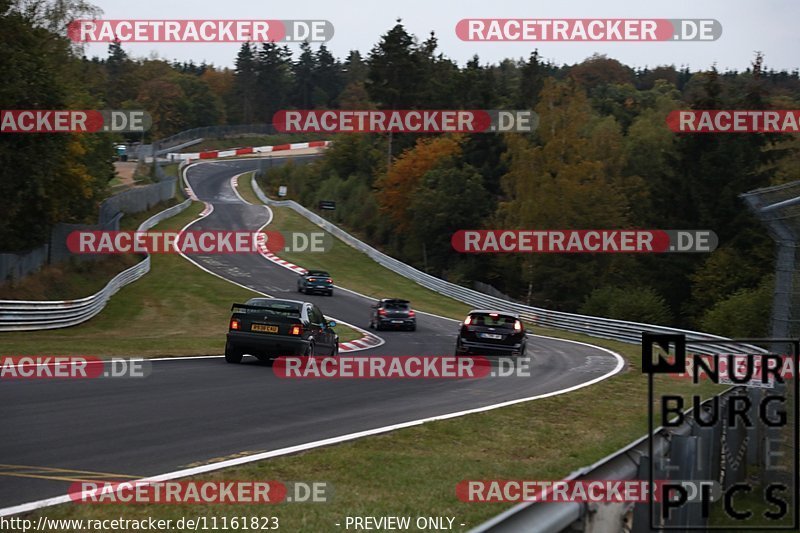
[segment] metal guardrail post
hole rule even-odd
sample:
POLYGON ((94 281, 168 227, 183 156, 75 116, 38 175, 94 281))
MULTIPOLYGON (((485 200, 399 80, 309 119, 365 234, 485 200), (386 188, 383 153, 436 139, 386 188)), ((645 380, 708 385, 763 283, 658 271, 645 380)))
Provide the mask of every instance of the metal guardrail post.
MULTIPOLYGON (((650 533, 654 530, 650 527, 651 519, 650 517, 651 509, 649 502, 642 502, 634 504, 632 515, 631 533, 650 533)), ((636 479, 648 479, 651 465, 651 458, 647 456, 642 456, 637 469, 636 479)), ((661 516, 661 510, 659 502, 654 502, 652 507, 655 516, 661 516)))
MULTIPOLYGON (((696 472, 696 463, 699 457, 699 440, 697 436, 689 435, 683 436, 679 435, 673 437, 670 447, 670 456, 671 474, 668 478, 683 481, 706 481, 699 478, 696 472)), ((676 510, 672 510, 667 522, 669 527, 702 527, 705 521, 701 518, 701 510, 699 502, 690 502, 676 510)))

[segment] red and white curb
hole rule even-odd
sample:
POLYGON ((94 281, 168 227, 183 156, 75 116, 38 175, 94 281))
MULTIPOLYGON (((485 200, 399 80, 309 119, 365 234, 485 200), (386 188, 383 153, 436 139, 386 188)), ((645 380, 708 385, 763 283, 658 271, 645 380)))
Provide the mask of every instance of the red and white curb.
MULTIPOLYGON (((308 271, 304 268, 283 259, 271 252, 270 252, 265 243, 259 243, 259 254, 270 261, 299 274, 303 274, 308 271)), ((241 175, 250 173, 249 171, 244 173, 235 175, 230 180, 230 184, 234 192, 241 202, 249 205, 253 205, 246 201, 238 192, 238 179, 241 175)), ((270 220, 258 230, 260 231, 272 221, 270 216, 270 220)))
MULTIPOLYGON (((351 352, 369 349, 382 345, 385 341, 381 338, 367 331, 346 322, 339 320, 339 322, 352 328, 364 335, 361 338, 346 342, 339 342, 339 352, 351 352)), ((269 250, 265 243, 259 243, 259 254, 268 260, 282 267, 299 274, 307 273, 307 269, 283 259, 269 250)), ((234 175, 230 180, 230 184, 237 197, 244 203, 250 205, 238 192, 238 178, 244 174, 249 174, 250 172, 234 175)), ((270 209, 270 218, 259 230, 263 230, 272 220, 272 213, 270 209)))
POLYGON ((384 343, 380 338, 368 333, 362 338, 347 342, 339 342, 339 351, 342 352, 358 351, 375 347, 384 343))
POLYGON ((269 251, 263 243, 260 246, 259 254, 264 257, 270 261, 281 266, 299 274, 305 274, 307 271, 307 269, 294 264, 281 258, 275 254, 269 251))
POLYGON ((169 159, 176 160, 213 159, 260 153, 267 153, 312 148, 320 147, 321 148, 327 147, 331 141, 310 141, 312 142, 286 144, 269 146, 251 147, 245 147, 226 150, 216 150, 192 153, 170 153, 165 156, 169 159))

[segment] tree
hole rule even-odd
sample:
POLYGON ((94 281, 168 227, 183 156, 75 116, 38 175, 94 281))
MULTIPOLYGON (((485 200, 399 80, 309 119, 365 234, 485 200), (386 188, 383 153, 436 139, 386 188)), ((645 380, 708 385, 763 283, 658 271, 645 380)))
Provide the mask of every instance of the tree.
POLYGON ((313 102, 315 107, 332 107, 337 98, 344 88, 344 78, 342 70, 342 66, 323 43, 320 47, 315 56, 316 66, 313 73, 313 82, 317 91, 317 95, 313 102))
POLYGON ((407 109, 417 107, 419 100, 418 96, 422 83, 422 71, 420 63, 420 56, 417 52, 414 40, 398 19, 397 24, 382 37, 380 42, 371 50, 368 60, 367 90, 372 100, 378 103, 381 108, 390 109, 407 109))
MULTIPOLYGON (((507 135, 506 142, 508 147, 505 156, 509 171, 500 180, 505 197, 499 202, 494 224, 498 227, 513 229, 576 229, 625 227, 628 223, 629 206, 624 192, 629 185, 619 174, 624 162, 620 130, 612 118, 600 120, 594 115, 584 92, 571 83, 547 80, 544 84, 536 111, 540 118, 536 145, 519 134, 507 135)), ((544 300, 556 299, 576 308, 584 294, 599 283, 619 275, 619 263, 627 260, 621 257, 565 257, 554 254, 531 255, 499 261, 509 268, 509 262, 517 263, 514 270, 527 288, 526 301, 535 296, 544 300)), ((519 291, 520 284, 516 283, 512 290, 519 291)))
MULTIPOLYGON (((96 207, 112 171, 109 160, 112 149, 111 140, 107 134, 47 134, 4 133, 0 147, 0 211, 0 250, 7 251, 23 250, 46 242, 51 225, 57 221, 82 222, 96 217, 96 207)), ((89 93, 80 72, 84 67, 83 62, 74 55, 70 42, 61 34, 55 33, 48 28, 60 26, 62 14, 79 3, 61 6, 65 11, 58 11, 59 5, 36 2, 0 2, 0 67, 4 72, 4 80, 0 87, 0 109, 85 109, 98 108, 100 102, 89 93)))
POLYGON ((483 177, 470 165, 459 165, 456 159, 449 157, 443 159, 431 170, 425 173, 418 187, 412 196, 407 212, 410 221, 406 249, 413 252, 407 255, 417 258, 417 263, 436 273, 448 272, 461 257, 452 249, 450 238, 455 231, 466 228, 480 227, 485 217, 489 214, 492 203, 483 185, 483 177))
POLYGON ((414 147, 405 151, 393 164, 385 176, 378 181, 378 199, 382 212, 390 218, 396 225, 398 232, 403 232, 411 226, 408 209, 414 195, 424 175, 431 170, 445 158, 457 156, 461 153, 460 138, 454 137, 431 137, 419 139, 414 147))
POLYGON ((196 75, 178 74, 176 80, 182 91, 183 96, 180 102, 181 124, 181 129, 187 129, 215 125, 223 122, 224 112, 222 101, 212 90, 203 78, 196 75))
POLYGON ((351 50, 345 60, 343 65, 343 69, 346 84, 363 83, 367 80, 368 67, 358 50, 351 50))
POLYGON ((701 328, 707 332, 728 337, 766 337, 769 332, 769 324, 773 295, 773 279, 768 276, 757 288, 749 289, 741 289, 725 299, 716 303, 713 308, 707 310, 700 321, 701 328))
POLYGON ((634 83, 634 75, 633 70, 614 59, 609 58, 605 55, 601 54, 595 54, 569 69, 569 76, 576 81, 577 84, 588 90, 600 86, 615 83, 617 84, 634 83))
POLYGON ((315 85, 314 75, 317 68, 316 58, 307 40, 300 45, 300 54, 298 59, 293 63, 292 68, 294 83, 292 100, 292 104, 301 109, 310 109, 312 106, 312 101, 315 85))
POLYGON ((255 122, 256 93, 257 81, 256 63, 254 46, 250 43, 242 43, 236 59, 233 88, 229 105, 229 114, 235 122, 247 124, 255 122))
POLYGON ((520 76, 518 85, 516 103, 522 109, 533 109, 538 102, 539 94, 542 88, 545 77, 544 69, 539 60, 538 50, 534 50, 530 55, 528 61, 524 62, 520 69, 520 76))
POLYGON ((663 297, 650 287, 614 287, 608 286, 594 290, 586 299, 579 310, 580 314, 658 325, 670 326, 672 322, 671 312, 663 297))
POLYGON ((287 46, 279 46, 273 42, 262 43, 256 54, 255 72, 256 76, 256 96, 255 100, 257 107, 254 113, 254 118, 259 121, 271 123, 273 115, 279 110, 283 109, 289 102, 289 94, 292 86, 291 65, 291 53, 287 46))

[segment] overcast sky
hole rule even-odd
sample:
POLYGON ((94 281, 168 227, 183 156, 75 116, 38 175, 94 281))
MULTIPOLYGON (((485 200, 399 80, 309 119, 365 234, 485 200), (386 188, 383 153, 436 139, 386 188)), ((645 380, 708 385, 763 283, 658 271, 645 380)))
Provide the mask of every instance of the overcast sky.
MULTIPOLYGON (((350 50, 356 49, 366 55, 399 16, 409 32, 424 40, 432 30, 436 32, 441 52, 462 65, 477 53, 482 63, 497 62, 505 58, 527 57, 536 47, 542 57, 559 65, 579 62, 595 53, 605 54, 631 66, 687 65, 693 70, 706 69, 715 63, 720 70, 748 68, 756 50, 763 52, 767 68, 793 70, 800 67, 800 0, 673 0, 669 1, 603 0, 542 1, 536 0, 403 0, 396 2, 376 0, 298 0, 294 1, 244 0, 89 0, 103 10, 105 19, 326 19, 334 25, 335 35, 326 45, 342 60, 350 50), (712 18, 722 22, 723 36, 715 42, 632 42, 610 43, 584 42, 462 42, 455 36, 455 25, 462 18, 712 18)), ((158 56, 162 59, 213 63, 218 66, 232 67, 240 44, 212 43, 149 43, 122 45, 127 52, 136 57, 158 56)), ((86 47, 87 56, 106 56, 107 44, 93 44, 86 47)))

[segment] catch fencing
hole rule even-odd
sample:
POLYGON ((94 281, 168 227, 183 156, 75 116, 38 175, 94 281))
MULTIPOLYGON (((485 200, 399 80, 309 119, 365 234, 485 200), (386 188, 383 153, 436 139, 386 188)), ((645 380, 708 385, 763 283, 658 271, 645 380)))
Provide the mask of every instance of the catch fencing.
POLYGON ((131 214, 147 211, 159 203, 172 199, 176 192, 177 180, 176 176, 167 176, 158 164, 156 167, 156 175, 160 182, 137 187, 112 195, 99 203, 98 224, 83 224, 57 223, 50 229, 49 242, 29 251, 21 253, 0 253, 0 283, 7 281, 17 281, 38 270, 46 264, 56 264, 71 258, 83 261, 96 259, 100 257, 92 255, 78 256, 69 252, 65 239, 70 232, 80 230, 114 231, 119 230, 119 220, 123 214, 131 214))
MULTIPOLYGON (((76 300, 52 301, 0 300, 0 331, 23 331, 53 329, 71 326, 84 322, 99 313, 105 306, 110 298, 123 287, 137 280, 150 270, 150 257, 148 254, 142 261, 118 274, 112 279, 98 292, 90 296, 76 300)), ((138 231, 144 231, 151 228, 160 222, 181 212, 192 203, 188 199, 180 204, 171 207, 149 218, 139 226, 138 231)))
MULTIPOLYGON (((51 329, 66 327, 85 322, 100 312, 105 306, 110 298, 121 288, 137 280, 150 270, 150 257, 148 254, 142 261, 118 274, 96 293, 81 299, 57 301, 0 300, 0 331, 25 331, 51 329)), ((166 176, 160 166, 156 164, 156 173, 166 180, 158 183, 151 188, 155 193, 147 192, 141 193, 118 200, 114 207, 122 210, 133 205, 151 205, 174 197, 178 178, 166 176)), ((181 203, 156 214, 140 224, 138 231, 146 231, 160 222, 181 212, 191 205, 192 200, 188 198, 181 203)), ((112 220, 112 229, 118 229, 121 214, 118 210, 112 220)), ((60 238, 65 242, 66 237, 74 228, 65 227, 58 230, 63 233, 60 238)), ((106 216, 114 210, 110 208, 105 212, 106 216)), ((96 226, 86 226, 90 229, 96 229, 96 226)), ((110 229, 107 224, 103 229, 110 229)), ((185 190, 180 192, 185 195, 185 190)))
POLYGON ((264 135, 270 135, 278 133, 272 124, 250 124, 248 125, 225 125, 194 128, 177 133, 171 136, 157 141, 153 143, 153 152, 157 154, 166 150, 174 148, 180 144, 196 140, 202 138, 219 138, 228 136, 253 134, 264 135))

